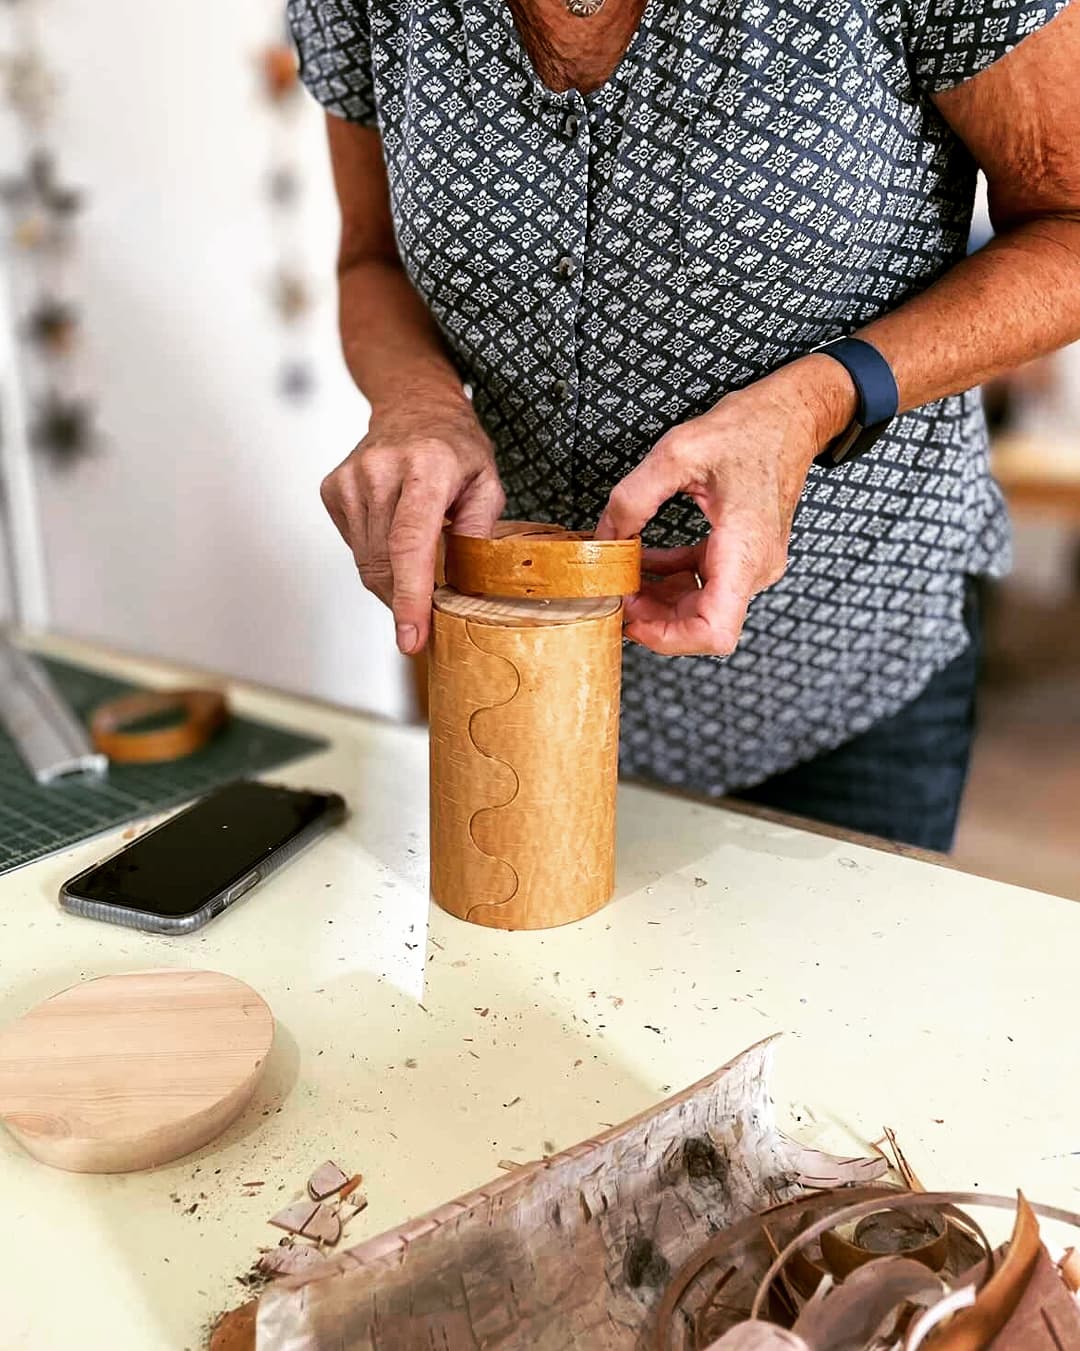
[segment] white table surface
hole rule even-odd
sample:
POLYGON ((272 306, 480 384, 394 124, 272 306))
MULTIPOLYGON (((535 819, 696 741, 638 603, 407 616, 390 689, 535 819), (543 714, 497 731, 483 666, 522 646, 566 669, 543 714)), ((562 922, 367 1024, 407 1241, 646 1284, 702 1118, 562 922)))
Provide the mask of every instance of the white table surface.
MULTIPOLYGON (((1080 908, 1073 903, 633 786, 620 791, 617 899, 584 923, 543 933, 505 933, 464 924, 429 907, 426 883, 426 739, 423 733, 239 684, 231 692, 237 710, 327 737, 331 748, 268 777, 343 793, 352 810, 348 823, 200 933, 178 940, 149 936, 62 914, 56 896, 63 880, 119 844, 120 831, 0 878, 0 1022, 79 979, 153 966, 210 967, 245 979, 266 997, 278 1020, 275 1046, 257 1099, 223 1138, 193 1156, 145 1174, 106 1177, 70 1175, 37 1164, 0 1128, 2 1348, 20 1351, 75 1347, 167 1351, 201 1347, 211 1318, 247 1297, 236 1278, 278 1234, 265 1218, 299 1192, 310 1169, 328 1157, 364 1175, 370 1206, 347 1230, 354 1243, 496 1176, 500 1159, 526 1160, 573 1143, 685 1086, 760 1038, 782 1030, 775 1090, 781 1118, 807 1141, 846 1148, 891 1126, 927 1185, 1026 1192, 1067 1207, 1080 1205, 1080 1125, 1076 1030, 1080 908), (265 1179, 253 1197, 240 1184, 265 1179)), ((174 683, 187 673, 50 640, 43 649, 146 683, 174 683)))

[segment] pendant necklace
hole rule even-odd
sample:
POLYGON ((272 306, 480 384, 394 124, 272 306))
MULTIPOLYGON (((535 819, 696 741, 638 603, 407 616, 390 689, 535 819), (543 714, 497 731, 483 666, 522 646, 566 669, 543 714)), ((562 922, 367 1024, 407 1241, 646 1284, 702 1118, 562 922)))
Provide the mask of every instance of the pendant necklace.
POLYGON ((564 0, 565 7, 571 15, 581 18, 589 18, 597 14, 604 5, 605 0, 564 0))

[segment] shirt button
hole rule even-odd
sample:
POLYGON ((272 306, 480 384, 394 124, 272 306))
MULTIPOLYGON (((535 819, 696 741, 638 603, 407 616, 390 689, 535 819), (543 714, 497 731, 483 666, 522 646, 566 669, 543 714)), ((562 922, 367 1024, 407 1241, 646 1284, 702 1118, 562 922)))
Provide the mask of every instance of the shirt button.
POLYGON ((568 256, 564 256, 558 260, 555 271, 557 275, 562 279, 569 279, 574 275, 577 269, 576 264, 573 259, 568 256))
POLYGON ((565 400, 568 394, 569 388, 567 381, 558 378, 552 385, 552 393, 557 400, 561 401, 565 400))
POLYGON ((569 114, 565 119, 563 126, 563 132, 567 137, 572 138, 576 136, 578 132, 580 124, 580 119, 575 114, 569 114))

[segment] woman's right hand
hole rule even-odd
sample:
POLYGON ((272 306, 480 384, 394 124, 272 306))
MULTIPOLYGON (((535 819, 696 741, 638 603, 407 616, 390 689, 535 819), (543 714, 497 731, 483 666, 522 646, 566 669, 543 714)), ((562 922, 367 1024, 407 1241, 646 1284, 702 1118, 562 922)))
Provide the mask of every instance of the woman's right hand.
POLYGON ((352 453, 322 481, 322 501, 354 556, 363 584, 393 610, 398 648, 407 655, 420 651, 427 641, 438 546, 445 516, 450 516, 454 532, 486 537, 501 514, 505 501, 490 442, 465 398, 417 408, 397 406, 390 412, 373 413, 367 434, 352 453))

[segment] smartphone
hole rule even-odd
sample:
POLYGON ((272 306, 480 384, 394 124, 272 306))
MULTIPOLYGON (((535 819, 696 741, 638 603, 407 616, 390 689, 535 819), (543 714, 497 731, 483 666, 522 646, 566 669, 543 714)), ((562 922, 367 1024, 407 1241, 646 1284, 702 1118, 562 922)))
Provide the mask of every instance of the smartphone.
POLYGON ((345 819, 345 802, 338 794, 295 790, 254 781, 238 781, 216 790, 99 863, 68 880, 60 890, 61 907, 73 913, 153 933, 180 934, 191 932, 225 910, 332 826, 345 819))

